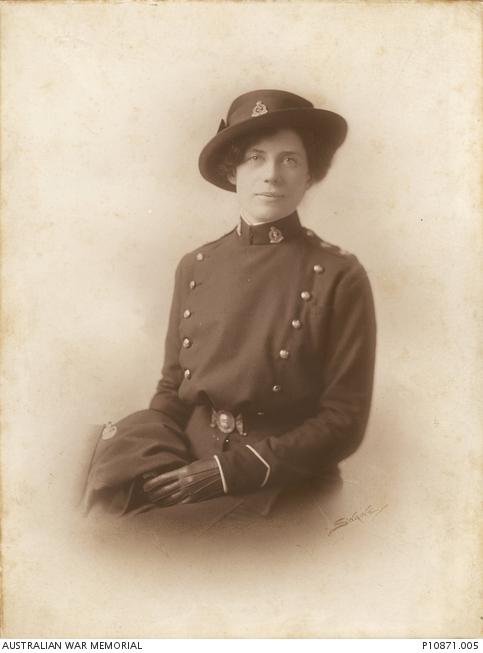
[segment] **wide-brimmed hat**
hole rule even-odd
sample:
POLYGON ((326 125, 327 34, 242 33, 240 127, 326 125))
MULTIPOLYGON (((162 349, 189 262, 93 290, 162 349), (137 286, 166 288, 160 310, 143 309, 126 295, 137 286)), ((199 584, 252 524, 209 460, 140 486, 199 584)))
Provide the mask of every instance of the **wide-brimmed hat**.
POLYGON ((289 92, 278 90, 256 90, 244 94, 235 99, 229 109, 226 120, 222 119, 215 137, 211 139, 203 149, 199 158, 199 168, 202 175, 206 180, 225 190, 236 191, 235 185, 231 184, 219 169, 223 154, 230 142, 239 137, 264 128, 292 126, 312 129, 317 135, 325 154, 328 150, 333 153, 344 141, 347 131, 347 123, 343 117, 333 112, 323 109, 315 108, 312 103, 300 96, 289 92))

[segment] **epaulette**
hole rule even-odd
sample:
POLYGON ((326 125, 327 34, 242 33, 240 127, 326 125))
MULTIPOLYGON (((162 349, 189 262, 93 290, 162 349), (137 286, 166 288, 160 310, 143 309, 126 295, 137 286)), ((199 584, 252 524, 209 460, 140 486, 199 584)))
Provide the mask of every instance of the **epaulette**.
POLYGON ((209 247, 214 246, 221 244, 221 242, 235 231, 235 228, 233 228, 228 232, 227 232, 221 236, 211 241, 204 243, 187 254, 195 254, 209 247))
POLYGON ((350 252, 336 245, 328 242, 319 237, 316 233, 309 229, 304 229, 304 233, 307 238, 308 242, 312 243, 315 247, 319 247, 324 249, 328 253, 338 256, 343 257, 352 256, 354 255, 350 252))

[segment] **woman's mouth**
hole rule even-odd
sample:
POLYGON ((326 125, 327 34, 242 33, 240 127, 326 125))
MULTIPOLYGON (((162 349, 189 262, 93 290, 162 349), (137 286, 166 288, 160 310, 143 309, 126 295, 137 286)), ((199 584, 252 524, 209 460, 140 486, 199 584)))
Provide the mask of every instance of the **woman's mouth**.
POLYGON ((278 193, 268 192, 263 192, 261 193, 257 193, 256 195, 260 197, 263 197, 269 199, 279 199, 283 198, 283 195, 278 193))

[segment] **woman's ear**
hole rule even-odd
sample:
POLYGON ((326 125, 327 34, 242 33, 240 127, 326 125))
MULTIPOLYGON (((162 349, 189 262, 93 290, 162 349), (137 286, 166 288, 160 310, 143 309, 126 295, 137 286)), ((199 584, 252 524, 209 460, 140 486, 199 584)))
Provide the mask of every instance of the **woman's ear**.
POLYGON ((236 186, 236 169, 227 174, 227 178, 229 182, 235 186, 236 186))

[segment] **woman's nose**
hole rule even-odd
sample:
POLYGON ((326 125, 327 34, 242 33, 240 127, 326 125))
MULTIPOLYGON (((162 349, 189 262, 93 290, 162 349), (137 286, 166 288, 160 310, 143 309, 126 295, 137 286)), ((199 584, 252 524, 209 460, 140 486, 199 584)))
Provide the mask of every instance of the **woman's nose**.
POLYGON ((280 176, 280 172, 279 167, 276 161, 266 160, 263 171, 264 179, 267 182, 275 182, 279 180, 280 176))

